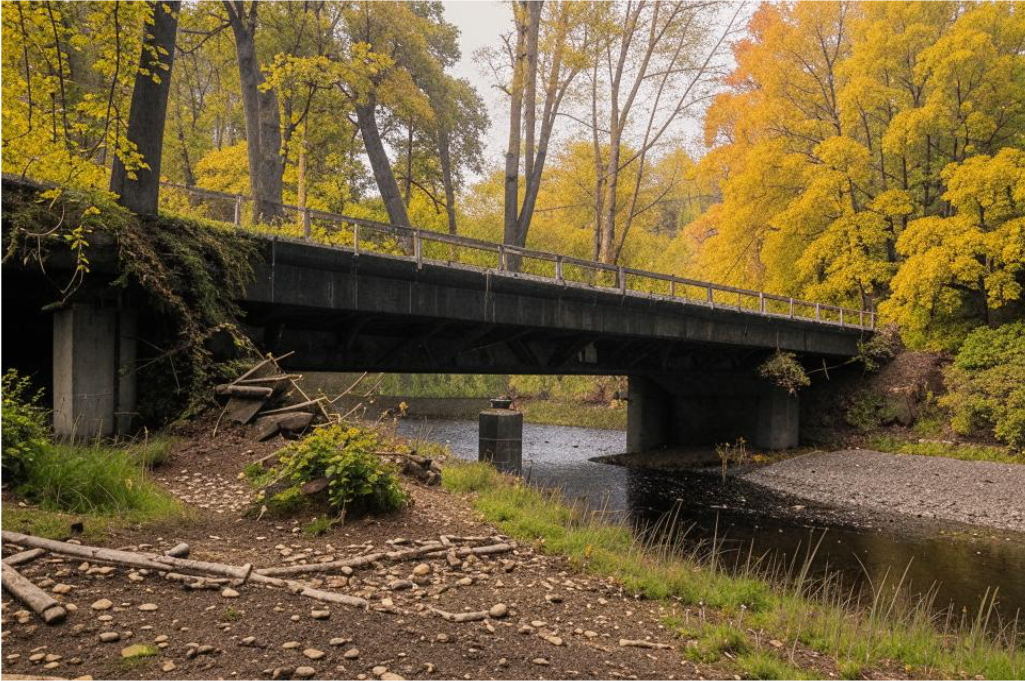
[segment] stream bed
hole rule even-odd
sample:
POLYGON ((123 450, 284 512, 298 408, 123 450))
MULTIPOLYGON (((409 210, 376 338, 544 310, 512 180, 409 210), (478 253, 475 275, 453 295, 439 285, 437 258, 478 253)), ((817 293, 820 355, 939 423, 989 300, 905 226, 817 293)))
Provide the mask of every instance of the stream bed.
MULTIPOLYGON (((807 558, 810 545, 817 546, 812 559, 812 572, 838 572, 846 587, 897 583, 905 573, 905 586, 917 594, 933 589, 937 611, 950 606, 974 614, 988 589, 998 588, 997 611, 1005 622, 1025 610, 1025 537, 961 525, 924 524, 902 517, 854 517, 842 509, 794 498, 732 476, 723 481, 718 470, 675 472, 636 469, 596 462, 590 459, 625 451, 625 432, 550 425, 523 424, 523 477, 534 484, 561 489, 567 498, 577 499, 591 508, 622 514, 637 526, 653 523, 670 511, 678 515, 674 527, 684 532, 684 547, 716 546, 725 564, 742 564, 754 557, 774 566, 799 565, 807 558)), ((478 434, 476 420, 409 420, 399 422, 399 434, 447 444, 455 456, 473 461, 477 458, 478 434)))

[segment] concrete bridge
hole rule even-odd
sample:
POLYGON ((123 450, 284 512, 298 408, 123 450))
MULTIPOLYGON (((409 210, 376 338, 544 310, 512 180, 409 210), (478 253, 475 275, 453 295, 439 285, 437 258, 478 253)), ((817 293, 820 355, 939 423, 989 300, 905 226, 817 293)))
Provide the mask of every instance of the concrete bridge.
MULTIPOLYGON (((352 236, 341 246, 327 246, 308 239, 264 238, 253 281, 241 303, 249 333, 263 349, 277 353, 295 351, 285 364, 295 370, 473 373, 628 375, 628 448, 633 452, 665 446, 721 442, 743 436, 760 448, 795 447, 798 437, 798 397, 773 387, 757 376, 756 367, 776 349, 791 351, 811 362, 848 358, 858 353, 858 343, 875 325, 874 314, 562 256, 310 211, 301 211, 307 234, 321 222, 352 236), (382 235, 392 235, 391 253, 381 252, 382 235)), ((55 313, 53 325, 54 396, 57 432, 107 433, 128 428, 134 404, 135 315, 129 306, 79 303, 55 313)))

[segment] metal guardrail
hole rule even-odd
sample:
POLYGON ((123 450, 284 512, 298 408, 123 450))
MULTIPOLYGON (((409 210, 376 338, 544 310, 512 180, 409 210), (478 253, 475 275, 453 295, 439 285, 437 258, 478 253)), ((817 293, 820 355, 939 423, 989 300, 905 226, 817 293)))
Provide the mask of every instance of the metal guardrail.
MULTIPOLYGON (((876 327, 875 310, 857 310, 807 301, 798 298, 603 263, 576 257, 437 232, 407 228, 285 203, 271 203, 283 212, 295 214, 304 240, 314 241, 315 233, 322 233, 331 245, 351 250, 357 255, 367 252, 409 259, 421 267, 424 263, 471 268, 492 274, 533 279, 579 288, 617 291, 622 295, 645 297, 714 309, 722 309, 781 319, 797 319, 832 326, 870 330, 876 327), (460 263, 456 257, 457 249, 467 249, 484 255, 475 263, 460 263), (392 245, 380 243, 381 234, 397 239, 392 245), (433 245, 443 246, 441 252, 429 248, 433 245), (517 267, 509 265, 515 259, 517 267)), ((164 187, 195 197, 228 203, 213 219, 243 227, 246 207, 253 201, 251 197, 191 187, 174 183, 160 183, 164 187)), ((4 174, 4 179, 41 186, 30 179, 4 174)))

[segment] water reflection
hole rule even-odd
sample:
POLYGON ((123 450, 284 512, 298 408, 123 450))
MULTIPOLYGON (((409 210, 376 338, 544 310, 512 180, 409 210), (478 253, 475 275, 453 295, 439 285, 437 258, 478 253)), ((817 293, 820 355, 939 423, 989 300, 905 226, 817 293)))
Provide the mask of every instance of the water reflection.
MULTIPOLYGON (((814 571, 840 570, 847 585, 864 585, 867 576, 876 585, 887 575, 894 582, 907 570, 906 580, 915 591, 924 591, 935 585, 937 606, 976 609, 988 586, 999 588, 999 611, 1006 619, 1025 607, 1025 544, 979 531, 977 536, 950 537, 933 532, 902 535, 884 528, 853 529, 830 521, 828 509, 792 499, 732 478, 723 483, 716 473, 675 473, 630 469, 589 461, 591 457, 621 452, 626 448, 624 432, 525 424, 523 445, 524 477, 537 484, 561 488, 566 495, 589 505, 624 515, 636 523, 653 523, 678 504, 678 528, 685 528, 687 545, 717 543, 726 560, 743 563, 750 554, 780 564, 804 561, 810 542, 819 542, 813 565, 814 571), (789 508, 797 502, 808 506, 797 518, 789 508)), ((400 423, 400 433, 412 437, 426 435, 429 439, 448 444, 456 456, 475 460, 477 452, 477 422, 438 420, 426 424, 408 421, 400 423)))

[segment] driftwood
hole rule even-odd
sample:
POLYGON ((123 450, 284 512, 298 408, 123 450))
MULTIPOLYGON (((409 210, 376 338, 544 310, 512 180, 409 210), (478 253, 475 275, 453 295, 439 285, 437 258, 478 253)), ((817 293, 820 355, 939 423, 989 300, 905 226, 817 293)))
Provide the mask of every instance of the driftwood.
POLYGON ((673 647, 669 644, 659 643, 643 640, 620 639, 618 644, 622 647, 635 647, 651 649, 669 649, 673 647))
POLYGON ((215 387, 215 394, 256 400, 263 399, 268 399, 274 394, 274 387, 267 387, 244 385, 220 384, 215 387))
POLYGON ((20 552, 3 559, 3 563, 12 566, 14 566, 30 562, 40 557, 46 553, 44 549, 32 549, 20 552))
POLYGON ((396 562, 412 560, 429 555, 447 552, 457 558, 472 555, 485 555, 510 552, 514 548, 509 544, 504 543, 480 547, 465 547, 454 550, 438 542, 411 549, 397 551, 372 553, 352 558, 324 563, 266 568, 256 571, 263 575, 287 575, 317 572, 331 572, 347 567, 355 569, 367 566, 377 562, 396 562))
POLYGON ((22 575, 6 561, 2 565, 2 585, 15 597, 35 612, 46 624, 51 625, 63 622, 68 613, 63 606, 52 597, 22 575))
POLYGON ((452 613, 431 607, 430 610, 440 616, 447 621, 456 622, 460 623, 464 622, 479 621, 489 618, 489 611, 478 611, 472 612, 452 613))
POLYGON ((366 608, 368 603, 365 599, 314 589, 302 583, 266 576, 253 569, 252 565, 238 566, 138 552, 133 552, 74 544, 6 531, 2 531, 3 541, 45 549, 54 553, 130 567, 166 572, 178 570, 228 578, 287 589, 294 593, 322 601, 366 608))
POLYGON ((326 398, 321 397, 303 402, 266 411, 261 414, 264 416, 270 416, 279 414, 283 414, 306 410, 319 404, 326 398))

